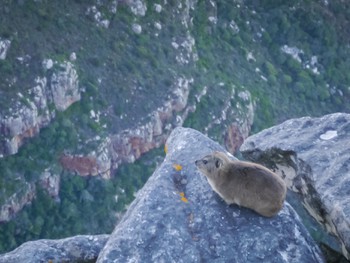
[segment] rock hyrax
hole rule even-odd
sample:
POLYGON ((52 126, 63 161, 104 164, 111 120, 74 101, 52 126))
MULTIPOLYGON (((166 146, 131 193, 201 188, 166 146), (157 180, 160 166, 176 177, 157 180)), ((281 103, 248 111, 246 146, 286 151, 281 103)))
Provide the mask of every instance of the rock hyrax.
POLYGON ((279 176, 263 166, 259 164, 229 159, 225 153, 221 152, 214 152, 195 162, 197 167, 206 177, 213 190, 221 196, 227 204, 235 204, 249 208, 266 217, 271 217, 277 214, 282 208, 286 195, 286 186, 283 180, 279 176))

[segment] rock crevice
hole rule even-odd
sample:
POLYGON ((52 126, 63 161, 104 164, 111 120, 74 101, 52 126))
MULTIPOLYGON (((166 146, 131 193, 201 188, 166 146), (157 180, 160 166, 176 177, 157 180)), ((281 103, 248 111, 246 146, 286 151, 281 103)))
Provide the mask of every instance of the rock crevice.
POLYGON ((305 206, 311 215, 331 233, 337 236, 342 254, 349 259, 350 243, 349 217, 350 205, 349 194, 350 168, 348 164, 350 157, 350 114, 336 113, 317 118, 307 117, 289 120, 281 124, 265 130, 248 138, 241 147, 242 154, 247 158, 267 165, 273 168, 284 177, 289 189, 301 195, 305 206))

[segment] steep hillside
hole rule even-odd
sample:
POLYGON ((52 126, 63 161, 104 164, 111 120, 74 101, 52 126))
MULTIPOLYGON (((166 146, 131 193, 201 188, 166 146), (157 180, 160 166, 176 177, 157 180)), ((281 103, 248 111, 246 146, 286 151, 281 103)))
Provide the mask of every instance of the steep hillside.
POLYGON ((111 231, 116 220, 115 214, 122 212, 154 169, 162 150, 153 151, 135 164, 126 166, 153 149, 161 147, 172 129, 177 126, 188 126, 204 132, 234 152, 251 130, 255 132, 292 117, 308 115, 317 116, 336 111, 350 112, 349 37, 350 4, 342 1, 295 1, 288 3, 281 1, 189 1, 95 0, 85 1, 5 0, 0 8, 0 219, 0 239, 0 251, 9 250, 25 240, 47 237, 60 237, 80 233, 101 233, 111 231))

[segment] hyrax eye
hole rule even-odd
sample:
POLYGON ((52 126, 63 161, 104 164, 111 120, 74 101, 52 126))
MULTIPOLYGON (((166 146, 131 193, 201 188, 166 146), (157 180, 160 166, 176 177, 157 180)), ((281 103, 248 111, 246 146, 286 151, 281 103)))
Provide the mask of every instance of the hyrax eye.
POLYGON ((206 164, 209 162, 207 160, 203 160, 203 163, 206 164))

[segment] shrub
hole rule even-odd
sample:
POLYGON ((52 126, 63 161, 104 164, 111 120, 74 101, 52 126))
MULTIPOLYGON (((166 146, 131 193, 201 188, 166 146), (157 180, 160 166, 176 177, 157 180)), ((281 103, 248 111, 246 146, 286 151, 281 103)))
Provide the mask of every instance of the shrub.
POLYGON ((286 74, 284 74, 283 77, 283 81, 285 84, 289 84, 293 82, 293 80, 291 76, 286 74))
POLYGON ((266 74, 268 74, 268 76, 275 77, 276 77, 276 76, 278 73, 274 66, 273 65, 273 64, 268 61, 264 63, 263 68, 266 74))

